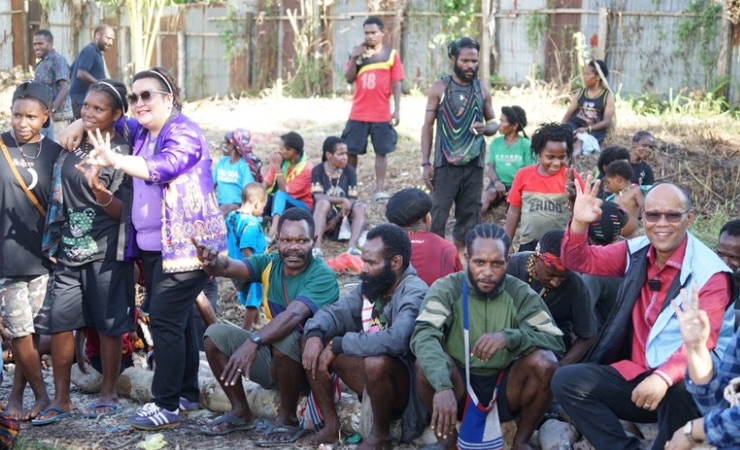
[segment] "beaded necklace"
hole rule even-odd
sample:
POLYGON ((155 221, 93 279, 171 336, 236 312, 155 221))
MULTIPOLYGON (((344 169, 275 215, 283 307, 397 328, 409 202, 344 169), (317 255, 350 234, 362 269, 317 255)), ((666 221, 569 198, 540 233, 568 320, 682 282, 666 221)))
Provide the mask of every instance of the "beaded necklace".
MULTIPOLYGON (((535 263, 536 255, 532 254, 527 261, 526 266, 528 277, 527 283, 531 286, 532 282, 536 279, 535 272, 535 263)), ((549 293, 550 289, 543 286, 543 289, 539 293, 540 297, 544 299, 549 293)))

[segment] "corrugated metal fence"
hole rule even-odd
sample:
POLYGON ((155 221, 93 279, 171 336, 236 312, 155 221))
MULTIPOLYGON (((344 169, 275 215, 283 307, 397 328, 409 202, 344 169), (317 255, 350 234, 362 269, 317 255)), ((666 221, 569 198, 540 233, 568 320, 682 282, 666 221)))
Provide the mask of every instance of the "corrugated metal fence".
MULTIPOLYGON (((275 80, 289 81, 302 61, 317 55, 326 61, 327 72, 304 82, 327 85, 313 92, 344 92, 348 87, 342 77, 348 53, 363 39, 362 22, 370 14, 380 15, 386 24, 386 43, 401 51, 409 87, 426 89, 433 79, 450 71, 446 50, 447 35, 443 35, 445 15, 441 8, 442 0, 390 0, 382 2, 368 2, 364 0, 339 0, 321 10, 312 0, 236 1, 235 5, 215 4, 167 8, 152 63, 169 67, 177 74, 187 96, 193 98, 275 87, 275 80), (296 34, 288 18, 293 15, 300 27, 304 20, 312 20, 316 28, 313 40, 322 45, 319 54, 306 55, 296 54, 296 34)), ((691 0, 664 0, 660 2, 640 0, 511 0, 492 0, 495 6, 492 41, 494 52, 492 81, 513 85, 525 83, 529 77, 566 81, 578 75, 573 40, 574 33, 580 31, 585 38, 584 53, 605 59, 609 68, 612 87, 624 95, 648 94, 662 98, 683 88, 711 90, 722 81, 722 64, 715 64, 722 36, 730 41, 725 74, 729 79, 728 91, 732 104, 740 102, 740 26, 736 25, 725 32, 717 15, 715 34, 709 44, 678 39, 679 30, 689 22, 699 20, 698 13, 686 14, 691 0)), ((116 10, 99 10, 87 3, 76 26, 63 2, 55 2, 52 10, 46 12, 47 24, 56 37, 54 47, 71 62, 79 49, 89 41, 92 28, 101 20, 117 28, 117 48, 105 56, 113 76, 124 79, 130 78, 127 17, 116 10)), ((39 17, 28 17, 35 8, 22 8, 26 1, 33 5, 37 0, 14 0, 0 3, 0 29, 13 31, 11 35, 0 33, 0 68, 31 63, 23 58, 22 34, 17 28, 28 27, 25 38, 30 46, 30 35, 43 24, 39 17)))

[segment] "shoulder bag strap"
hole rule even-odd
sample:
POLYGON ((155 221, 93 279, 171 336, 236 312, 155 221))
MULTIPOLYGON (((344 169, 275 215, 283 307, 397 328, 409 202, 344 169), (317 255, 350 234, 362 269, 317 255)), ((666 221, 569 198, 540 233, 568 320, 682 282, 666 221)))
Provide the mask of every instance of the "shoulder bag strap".
POLYGON ((6 159, 11 170, 16 178, 17 182, 24 192, 29 200, 37 209, 44 218, 46 218, 47 214, 45 210, 40 203, 34 194, 30 191, 25 182, 20 175, 9 153, 7 148, 0 137, 0 147, 6 159))

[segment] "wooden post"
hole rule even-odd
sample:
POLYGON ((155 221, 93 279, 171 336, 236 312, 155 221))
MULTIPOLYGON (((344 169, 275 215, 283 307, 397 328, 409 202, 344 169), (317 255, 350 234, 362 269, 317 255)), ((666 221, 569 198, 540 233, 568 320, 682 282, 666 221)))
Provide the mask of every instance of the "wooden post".
POLYGON ((598 23, 598 42, 597 46, 596 59, 606 60, 606 47, 608 36, 608 9, 604 7, 599 8, 598 23))
POLYGON ((480 77, 486 84, 490 84, 491 70, 491 46, 488 25, 490 18, 491 0, 482 0, 481 5, 481 51, 479 55, 480 61, 480 77))
POLYGON ((245 32, 244 39, 246 56, 245 61, 247 66, 244 68, 247 79, 247 86, 251 89, 254 73, 253 61, 254 53, 252 41, 254 22, 254 14, 251 12, 247 12, 245 20, 245 32))
POLYGON ((394 48, 398 49, 398 51, 402 51, 402 30, 403 24, 404 12, 406 8, 406 0, 396 0, 395 4, 394 13, 394 26, 392 32, 392 39, 394 48))
POLYGON ((177 33, 177 62, 178 84, 181 89, 181 94, 183 98, 187 98, 188 93, 187 90, 187 75, 186 58, 187 54, 186 43, 186 36, 184 30, 179 30, 177 33))
POLYGON ((732 34, 733 26, 728 17, 726 10, 723 9, 719 39, 718 59, 716 69, 715 80, 707 80, 708 87, 718 82, 723 84, 717 93, 723 96, 728 100, 731 72, 730 74, 732 49, 732 34))

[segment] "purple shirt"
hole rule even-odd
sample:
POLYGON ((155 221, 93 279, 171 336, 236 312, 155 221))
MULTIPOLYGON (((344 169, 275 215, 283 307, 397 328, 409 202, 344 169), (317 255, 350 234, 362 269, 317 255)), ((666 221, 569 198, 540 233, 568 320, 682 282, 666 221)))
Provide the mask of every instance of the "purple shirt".
MULTIPOLYGON (((136 243, 141 250, 148 251, 161 251, 162 247, 161 242, 161 231, 162 227, 161 214, 162 189, 161 185, 151 184, 139 178, 134 178, 133 182, 134 188, 132 215, 132 222, 136 231, 136 243)), ((150 141, 147 137, 138 156, 146 157, 150 157, 154 155, 155 142, 150 141)))
MULTIPOLYGON (((160 200, 157 210, 161 232, 160 242, 164 273, 176 273, 202 269, 202 265, 197 258, 196 249, 191 241, 191 237, 198 239, 202 244, 220 251, 225 250, 227 230, 215 197, 208 143, 200 127, 181 113, 177 113, 165 123, 155 141, 154 154, 148 156, 143 148, 148 140, 149 132, 134 119, 127 120, 134 154, 144 157, 151 180, 143 182, 146 188, 158 189, 160 200)), ((153 219, 157 216, 149 202, 146 217, 153 219)), ((134 196, 138 196, 136 188, 141 188, 141 184, 134 184, 134 196)), ((143 194, 139 205, 152 195, 143 194)), ((121 132, 122 122, 118 121, 117 128, 121 132)))

